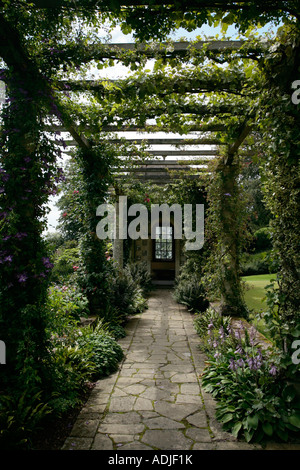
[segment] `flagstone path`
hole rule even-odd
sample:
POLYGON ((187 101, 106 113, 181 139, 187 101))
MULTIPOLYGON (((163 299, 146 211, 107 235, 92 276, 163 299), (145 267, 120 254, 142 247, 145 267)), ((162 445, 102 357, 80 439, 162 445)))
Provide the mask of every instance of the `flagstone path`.
POLYGON ((198 350, 199 338, 193 326, 193 317, 185 308, 174 301, 171 290, 159 289, 152 293, 148 303, 150 307, 144 312, 131 318, 126 327, 128 335, 119 341, 125 353, 125 357, 118 371, 107 378, 99 380, 77 419, 69 436, 64 443, 63 450, 203 450, 261 449, 260 446, 238 442, 234 437, 222 431, 220 425, 215 419, 215 402, 210 395, 202 390, 200 376, 205 364, 205 355, 198 350))

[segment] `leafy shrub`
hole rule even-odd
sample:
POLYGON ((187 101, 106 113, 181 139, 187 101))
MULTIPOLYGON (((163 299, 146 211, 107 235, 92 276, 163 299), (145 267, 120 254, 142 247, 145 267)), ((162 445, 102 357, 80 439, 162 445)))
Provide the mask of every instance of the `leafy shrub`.
POLYGON ((202 375, 202 383, 204 390, 212 394, 217 400, 216 418, 222 423, 224 430, 230 432, 236 437, 249 441, 261 442, 271 437, 276 437, 284 441, 300 429, 300 405, 296 399, 296 392, 287 382, 284 378, 284 374, 280 367, 280 356, 272 352, 265 353, 257 346, 254 328, 249 331, 241 325, 234 335, 229 324, 225 325, 221 324, 218 316, 209 309, 201 320, 200 316, 195 320, 200 334, 207 328, 207 334, 208 338, 206 342, 209 362, 202 375))
POLYGON ((202 350, 207 351, 211 351, 211 346, 213 342, 214 337, 218 338, 223 331, 230 331, 231 317, 221 315, 218 311, 210 307, 205 310, 205 311, 200 313, 196 313, 194 320, 194 327, 200 338, 200 345, 202 350))
POLYGON ((51 281, 58 283, 64 283, 68 281, 76 269, 79 264, 79 249, 76 242, 69 241, 62 246, 58 248, 54 255, 53 261, 54 265, 51 274, 51 281))
POLYGON ((95 329, 89 327, 81 330, 82 336, 78 336, 77 343, 82 350, 87 352, 89 356, 95 365, 95 376, 98 378, 109 375, 111 373, 117 370, 119 362, 123 359, 123 351, 121 347, 111 335, 104 329, 102 324, 100 322, 95 329))
POLYGON ((68 344, 68 339, 66 342, 62 341, 56 343, 56 347, 52 350, 51 379, 49 386, 53 391, 53 398, 49 401, 49 405, 52 408, 56 415, 60 415, 73 408, 81 402, 81 396, 85 389, 86 383, 92 379, 96 371, 96 367, 91 352, 82 348, 77 344, 68 344))
POLYGON ((37 430, 43 418, 51 412, 49 406, 41 401, 41 391, 32 396, 32 391, 24 390, 21 394, 17 391, 14 391, 15 395, 0 395, 0 449, 5 450, 14 450, 12 449, 22 450, 29 449, 31 445, 31 440, 33 435, 37 430))
POLYGON ((123 338, 126 336, 126 332, 124 328, 120 325, 116 324, 110 324, 108 328, 109 334, 116 340, 123 338))
POLYGON ((269 227, 263 227, 255 232, 254 235, 254 243, 255 251, 258 252, 270 250, 272 247, 272 240, 271 236, 270 229, 269 227))
MULTIPOLYGON (((105 324, 100 319, 95 327, 91 326, 79 328, 70 326, 66 334, 62 337, 53 336, 52 339, 53 344, 52 355, 51 371, 49 388, 53 389, 53 397, 49 403, 56 414, 62 414, 79 404, 88 382, 110 374, 117 369, 119 361, 123 358, 123 353, 122 349, 110 332, 110 325, 105 324)), ((116 334, 122 335, 122 330, 116 329, 116 334)))
POLYGON ((272 273, 275 268, 274 264, 271 259, 271 252, 259 252, 261 253, 248 254, 245 261, 241 267, 241 276, 255 275, 272 273))
POLYGON ((243 438, 248 442, 252 441, 260 442, 271 437, 287 441, 291 434, 300 430, 300 407, 296 400, 296 392, 281 379, 271 380, 269 364, 265 361, 260 370, 252 370, 242 357, 238 357, 233 350, 228 350, 227 354, 210 360, 210 365, 203 375, 203 386, 205 391, 211 392, 218 401, 216 413, 216 417, 223 425, 224 430, 230 432, 236 437, 243 438))
POLYGON ((125 266, 125 270, 129 273, 134 280, 142 289, 144 293, 151 291, 153 287, 151 275, 148 270, 147 263, 145 262, 130 262, 125 266))
POLYGON ((199 311, 203 311, 208 308, 209 302, 206 297, 206 293, 201 281, 197 275, 191 275, 185 278, 181 278, 177 280, 174 289, 174 297, 177 302, 186 305, 189 310, 193 312, 199 311))
POLYGON ((118 312, 119 318, 124 323, 128 315, 133 314, 140 313, 147 307, 147 302, 144 296, 143 291, 139 284, 135 280, 128 269, 124 269, 118 273, 114 272, 111 278, 109 295, 110 299, 110 305, 118 312))
POLYGON ((209 307, 209 302, 207 299, 207 293, 202 281, 202 277, 201 258, 196 255, 190 255, 181 269, 179 275, 175 280, 174 293, 173 295, 175 300, 179 303, 186 305, 189 310, 193 312, 198 311, 204 311, 209 307))
POLYGON ((80 317, 88 315, 88 302, 85 296, 79 292, 77 290, 75 286, 69 286, 65 285, 61 287, 53 285, 49 289, 49 293, 47 301, 47 307, 49 322, 49 327, 54 332, 60 334, 64 334, 64 329, 69 327, 71 324, 74 325, 80 320, 80 317))

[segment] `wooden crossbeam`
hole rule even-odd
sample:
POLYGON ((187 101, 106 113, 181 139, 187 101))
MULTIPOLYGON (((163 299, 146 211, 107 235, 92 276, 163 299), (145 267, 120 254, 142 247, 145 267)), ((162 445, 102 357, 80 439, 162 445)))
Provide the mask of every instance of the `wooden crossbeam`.
MULTIPOLYGON (((130 139, 126 138, 126 142, 134 144, 140 144, 144 143, 148 145, 174 145, 178 146, 187 145, 225 145, 220 139, 212 138, 200 138, 190 139, 170 138, 150 139, 152 138, 138 139, 130 139)), ((122 139, 110 139, 110 142, 117 144, 122 143, 122 139)))
MULTIPOLYGON (((130 160, 130 164, 133 165, 139 165, 143 167, 149 167, 153 166, 155 167, 157 166, 165 168, 166 167, 172 167, 185 166, 189 165, 202 164, 211 161, 211 159, 203 158, 199 159, 187 160, 161 160, 163 159, 149 160, 144 161, 138 160, 130 160)), ((127 164, 126 160, 124 163, 127 164)))
MULTIPOLYGON (((212 156, 219 155, 219 150, 148 150, 148 149, 142 152, 154 156, 163 156, 161 157, 173 156, 177 157, 184 156, 199 156, 203 155, 203 156, 207 155, 212 156)), ((75 140, 56 143, 60 146, 67 147, 76 147, 78 143, 75 140)), ((135 154, 135 152, 130 150, 123 156, 135 154)))
MULTIPOLYGON (((115 170, 114 171, 118 173, 122 173, 126 172, 133 173, 165 173, 169 171, 175 171, 180 172, 192 169, 190 168, 192 167, 188 166, 183 166, 181 167, 176 167, 178 168, 172 167, 159 168, 155 168, 147 167, 149 168, 144 167, 136 168, 126 167, 121 169, 119 168, 115 170)), ((200 170, 208 167, 203 165, 201 167, 197 166, 196 168, 191 168, 196 170, 200 170)))
MULTIPOLYGON (((157 132, 163 132, 167 133, 174 132, 173 130, 167 127, 162 128, 162 127, 155 125, 149 124, 143 127, 132 125, 121 125, 120 127, 115 125, 104 126, 98 125, 100 126, 96 130, 94 126, 85 126, 86 131, 94 131, 106 133, 121 132, 129 132, 146 133, 151 134, 157 132)), ((207 124, 195 125, 196 124, 188 126, 189 132, 211 132, 226 131, 228 127, 226 124, 222 123, 217 124, 211 123, 207 124)), ((65 126, 59 124, 55 125, 45 125, 45 131, 50 132, 67 132, 65 126)))
POLYGON ((172 156, 178 157, 183 156, 202 156, 200 155, 207 156, 214 156, 219 154, 219 151, 215 150, 146 150, 145 154, 146 153, 150 155, 157 156, 165 156, 163 157, 172 156))

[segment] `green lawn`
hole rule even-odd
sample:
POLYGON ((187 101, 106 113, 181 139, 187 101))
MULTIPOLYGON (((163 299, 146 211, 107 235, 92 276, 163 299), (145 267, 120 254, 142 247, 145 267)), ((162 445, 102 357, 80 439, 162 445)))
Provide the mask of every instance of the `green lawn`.
POLYGON ((259 331, 267 337, 268 337, 268 332, 262 319, 258 321, 254 318, 256 314, 260 312, 265 310, 267 306, 265 298, 266 296, 265 286, 269 284, 272 279, 276 279, 276 274, 264 274, 262 275, 258 275, 248 276, 242 277, 242 280, 246 282, 248 287, 245 291, 245 300, 247 305, 250 309, 254 311, 252 316, 251 314, 252 319, 256 326, 259 331))
POLYGON ((245 292, 245 300, 249 308, 254 310, 258 312, 266 308, 266 303, 264 299, 266 295, 265 287, 269 284, 272 279, 276 279, 276 274, 264 274, 262 275, 258 275, 248 276, 242 277, 242 280, 246 282, 249 288, 245 292))

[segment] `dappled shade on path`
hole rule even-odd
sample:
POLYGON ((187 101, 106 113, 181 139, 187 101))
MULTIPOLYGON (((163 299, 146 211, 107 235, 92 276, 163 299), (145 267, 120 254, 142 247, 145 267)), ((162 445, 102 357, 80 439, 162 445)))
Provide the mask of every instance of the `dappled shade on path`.
POLYGON ((109 377, 98 381, 62 449, 95 450, 189 450, 258 449, 260 446, 238 442, 232 435, 222 432, 220 424, 215 421, 215 400, 201 389, 201 373, 205 365, 205 355, 198 349, 199 339, 193 327, 193 316, 182 306, 176 303, 172 297, 172 290, 160 289, 154 291, 149 299, 149 308, 144 312, 131 318, 127 325, 127 337, 118 341, 124 349, 125 357, 118 371, 109 377))

